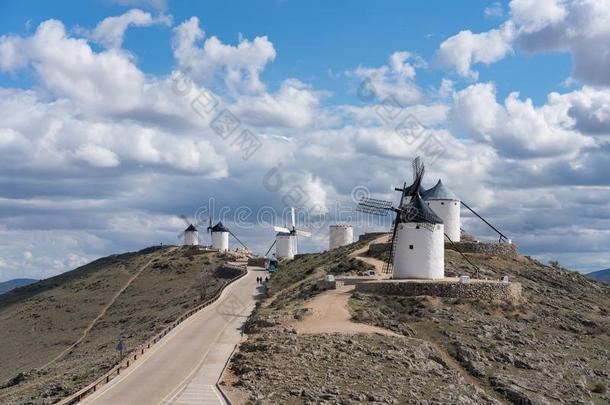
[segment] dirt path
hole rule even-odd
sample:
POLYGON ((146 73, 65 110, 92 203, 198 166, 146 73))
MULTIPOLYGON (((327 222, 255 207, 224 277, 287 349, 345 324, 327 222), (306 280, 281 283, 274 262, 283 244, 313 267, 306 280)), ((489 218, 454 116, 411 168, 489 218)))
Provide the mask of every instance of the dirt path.
POLYGON ((302 306, 311 310, 302 321, 296 321, 292 325, 298 333, 308 334, 309 333, 377 333, 395 336, 400 336, 392 331, 370 325, 353 322, 348 307, 348 301, 355 286, 341 286, 334 290, 329 290, 318 295, 302 306))
MULTIPOLYGON (((84 340, 95 325, 106 313, 111 306, 115 303, 118 298, 140 275, 159 255, 155 254, 143 265, 135 273, 113 296, 109 302, 103 307, 101 311, 87 326, 83 331, 79 339, 63 351, 50 361, 38 369, 44 369, 60 359, 84 340)), ((170 253, 179 248, 176 247, 171 247, 166 253, 170 253)))
POLYGON ((371 257, 363 256, 368 251, 370 244, 381 243, 387 243, 389 240, 389 235, 385 235, 378 238, 372 240, 363 247, 349 254, 349 257, 353 257, 366 263, 374 266, 376 272, 376 276, 381 279, 386 279, 391 277, 391 274, 387 274, 383 272, 384 262, 378 259, 371 257))

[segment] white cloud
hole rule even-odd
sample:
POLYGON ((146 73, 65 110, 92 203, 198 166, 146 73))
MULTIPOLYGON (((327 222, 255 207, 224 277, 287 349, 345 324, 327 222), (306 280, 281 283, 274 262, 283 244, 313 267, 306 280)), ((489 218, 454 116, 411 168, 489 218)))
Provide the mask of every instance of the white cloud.
POLYGON ((533 53, 554 51, 571 53, 573 63, 573 79, 589 85, 610 86, 610 49, 610 3, 606 0, 512 0, 510 3, 511 17, 497 29, 475 34, 468 30, 463 31, 449 38, 441 44, 437 54, 442 63, 455 67, 457 72, 462 76, 474 79, 478 79, 478 72, 472 69, 472 65, 479 63, 488 64, 496 62, 507 56, 515 45, 527 52, 533 53))
POLYGON ((28 62, 27 56, 23 54, 22 49, 23 45, 23 40, 19 37, 12 35, 5 35, 0 37, 0 71, 11 72, 26 66, 28 62))
POLYGON ((494 3, 490 6, 485 8, 484 11, 484 15, 488 18, 499 18, 503 16, 504 14, 504 10, 502 4, 498 1, 494 3))
POLYGON ((68 37, 64 25, 58 20, 47 20, 39 25, 35 33, 30 37, 24 38, 12 36, 2 37, 6 48, 13 47, 18 50, 19 54, 14 54, 10 63, 3 67, 5 71, 25 66, 24 61, 32 65, 42 83, 57 96, 70 98, 85 106, 95 106, 95 108, 111 110, 134 108, 140 96, 144 80, 144 76, 131 61, 129 55, 119 50, 113 49, 95 54, 85 39, 68 37))
POLYGON ((558 113, 553 105, 546 105, 540 108, 536 108, 530 99, 520 100, 517 92, 511 93, 506 99, 503 105, 497 103, 495 89, 493 83, 478 83, 458 92, 454 97, 453 116, 456 122, 470 134, 480 141, 488 143, 496 148, 499 153, 512 158, 548 157, 563 155, 577 155, 582 148, 597 146, 595 140, 572 130, 567 116, 558 113))
POLYGON ((120 48, 123 42, 125 31, 131 26, 145 27, 157 24, 171 26, 171 17, 161 14, 154 18, 150 13, 137 9, 132 9, 119 16, 107 17, 97 25, 90 35, 92 39, 108 48, 120 48))
POLYGON ((275 94, 265 93, 255 96, 243 96, 238 99, 231 109, 241 120, 250 125, 260 127, 271 126, 297 128, 302 128, 311 125, 315 120, 320 118, 318 109, 321 93, 312 91, 307 85, 295 79, 288 79, 282 83, 279 90, 275 94))
POLYGON ((265 88, 259 77, 267 64, 275 59, 276 53, 273 45, 265 36, 256 38, 252 41, 241 38, 237 46, 223 44, 217 37, 213 36, 204 40, 202 46, 198 46, 197 42, 202 41, 206 35, 199 25, 199 18, 192 17, 175 28, 175 34, 173 40, 174 55, 179 63, 180 67, 202 83, 210 85, 220 72, 226 87, 233 93, 253 93, 262 92, 265 88))
POLYGON ((404 106, 416 103, 422 100, 423 95, 418 86, 413 82, 416 75, 416 68, 425 67, 426 63, 418 56, 406 51, 397 51, 390 55, 387 65, 375 68, 359 66, 356 70, 345 72, 350 77, 354 77, 362 81, 357 85, 360 87, 359 91, 373 92, 375 96, 381 100, 391 96, 404 106))
POLYGON ((525 32, 532 32, 537 31, 549 25, 556 24, 565 19, 567 11, 563 0, 512 0, 509 5, 512 17, 520 26, 525 32))
POLYGON ((77 157, 85 161, 89 164, 95 167, 117 167, 120 163, 118 156, 113 152, 100 146, 90 144, 86 144, 78 148, 75 153, 77 157))
POLYGON ((474 33, 469 30, 462 31, 444 41, 440 46, 438 52, 438 58, 442 64, 454 66, 458 73, 462 76, 477 80, 479 73, 471 69, 471 66, 476 63, 490 64, 503 58, 512 51, 511 44, 514 37, 514 26, 511 22, 504 24, 500 28, 481 33, 474 33))

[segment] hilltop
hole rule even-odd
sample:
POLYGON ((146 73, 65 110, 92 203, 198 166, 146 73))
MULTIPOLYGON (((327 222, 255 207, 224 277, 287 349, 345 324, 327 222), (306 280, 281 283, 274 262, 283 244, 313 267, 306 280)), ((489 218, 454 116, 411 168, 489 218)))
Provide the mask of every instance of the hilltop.
POLYGON ((22 278, 18 279, 14 279, 3 282, 0 283, 0 294, 2 294, 19 287, 25 286, 32 283, 33 283, 39 280, 25 278, 22 278))
POLYGON ((376 243, 375 249, 367 249, 366 242, 359 242, 330 252, 297 256, 294 261, 282 264, 278 273, 270 280, 269 295, 257 308, 248 323, 248 338, 233 358, 223 384, 227 392, 239 402, 270 404, 340 403, 344 404, 373 403, 547 404, 560 402, 605 404, 610 402, 607 384, 610 374, 610 286, 565 269, 547 266, 527 256, 483 253, 466 253, 466 259, 454 250, 446 249, 446 276, 475 275, 473 264, 479 267, 481 277, 497 279, 505 275, 523 286, 523 296, 520 302, 485 302, 473 299, 383 296, 355 293, 349 289, 321 292, 316 289, 316 280, 337 268, 348 269, 355 254, 362 252, 357 258, 371 264, 380 264, 374 259, 387 255, 388 246, 376 243), (330 296, 334 301, 321 311, 336 318, 335 306, 346 304, 353 326, 347 334, 344 326, 322 333, 307 328, 308 320, 320 316, 320 302, 328 302, 330 296), (384 333, 368 329, 372 326, 383 329, 384 333))
POLYGON ((0 296, 0 404, 40 404, 53 403, 84 386, 114 366, 120 360, 116 348, 119 338, 125 343, 127 353, 160 331, 184 312, 211 297, 231 278, 238 274, 238 270, 222 267, 225 262, 232 259, 231 255, 202 251, 188 247, 153 247, 136 252, 114 255, 100 259, 67 273, 19 288, 0 296))

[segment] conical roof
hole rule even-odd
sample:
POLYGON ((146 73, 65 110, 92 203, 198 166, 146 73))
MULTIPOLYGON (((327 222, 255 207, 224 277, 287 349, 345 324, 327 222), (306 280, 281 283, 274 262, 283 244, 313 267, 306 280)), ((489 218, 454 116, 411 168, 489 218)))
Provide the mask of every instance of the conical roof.
POLYGON ((192 224, 190 224, 185 231, 186 232, 197 232, 197 231, 196 227, 192 224))
POLYGON ((405 208, 405 214, 403 220, 404 222, 419 223, 443 224, 442 219, 435 214, 432 209, 429 208, 427 204, 425 204, 418 192, 412 197, 411 201, 405 208))
POLYGON ((425 200, 454 200, 459 201, 459 199, 451 190, 444 186, 440 178, 435 186, 425 191, 421 196, 425 200))
POLYGON ((214 225, 211 229, 212 232, 229 232, 229 229, 224 226, 220 220, 216 225, 214 225))

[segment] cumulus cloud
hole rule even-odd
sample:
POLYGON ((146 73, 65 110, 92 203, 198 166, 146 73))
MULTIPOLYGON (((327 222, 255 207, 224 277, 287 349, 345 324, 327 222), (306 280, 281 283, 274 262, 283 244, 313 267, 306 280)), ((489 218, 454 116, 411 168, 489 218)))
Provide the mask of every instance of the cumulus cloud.
POLYGON ((255 96, 242 96, 233 104, 232 109, 237 116, 250 125, 259 127, 272 126, 281 127, 302 128, 311 125, 318 116, 317 113, 322 93, 313 91, 308 86, 296 79, 286 79, 276 93, 265 93, 255 96))
POLYGON ((217 37, 213 36, 204 40, 205 34, 199 25, 199 18, 192 17, 176 27, 173 42, 174 55, 183 70, 187 71, 196 79, 205 84, 211 83, 220 73, 227 88, 234 93, 255 93, 263 91, 265 87, 259 77, 267 64, 275 59, 276 53, 273 45, 266 36, 256 38, 252 41, 241 38, 237 46, 223 44, 217 37), (203 40, 202 46, 197 44, 203 40))
POLYGON ((380 99, 384 99, 391 96, 395 98, 398 102, 404 105, 414 104, 422 99, 423 95, 421 90, 414 82, 416 74, 416 69, 426 66, 425 61, 416 55, 406 51, 397 51, 390 55, 387 65, 379 67, 366 67, 360 66, 354 70, 346 72, 349 77, 353 77, 359 80, 359 91, 371 92, 380 99))
POLYGON ((82 159, 91 165, 95 167, 115 167, 119 165, 120 161, 115 153, 105 148, 96 145, 88 144, 79 147, 76 151, 76 156, 82 159))
POLYGON ((478 63, 488 64, 496 62, 507 56, 515 45, 530 53, 555 51, 571 53, 573 63, 573 78, 585 84, 603 86, 610 86, 610 70, 606 68, 610 63, 610 3, 605 0, 511 0, 510 5, 510 18, 497 29, 475 34, 468 30, 463 31, 449 38, 440 45, 438 55, 441 62, 454 67, 461 76, 477 80, 478 72, 472 69, 472 65, 478 63))
POLYGON ((445 40, 440 46, 438 52, 438 57, 441 63, 448 65, 454 66, 458 74, 465 77, 476 80, 480 74, 476 71, 471 69, 471 66, 476 63, 482 63, 488 65, 502 59, 512 51, 511 43, 512 43, 515 33, 513 24, 509 22, 496 29, 481 33, 474 33, 469 30, 465 30, 445 40))
POLYGON ((540 108, 536 108, 530 99, 520 100, 517 92, 511 93, 502 104, 497 103, 496 98, 495 86, 491 83, 480 83, 470 86, 455 94, 452 114, 456 122, 472 136, 495 147, 498 152, 508 157, 515 158, 547 157, 578 154, 581 149, 596 146, 594 139, 571 129, 566 121, 566 116, 557 113, 552 105, 546 105, 540 108))
POLYGON ((131 26, 145 27, 158 24, 170 26, 172 21, 170 17, 162 14, 154 18, 150 13, 137 9, 132 9, 119 16, 108 17, 101 21, 90 34, 90 38, 108 48, 120 48, 123 42, 125 31, 131 26))

